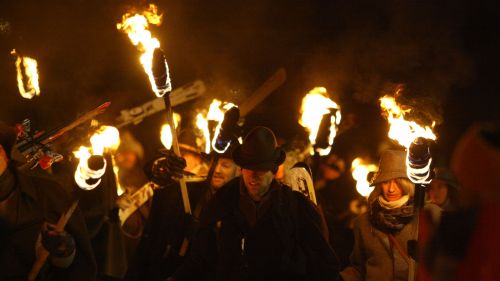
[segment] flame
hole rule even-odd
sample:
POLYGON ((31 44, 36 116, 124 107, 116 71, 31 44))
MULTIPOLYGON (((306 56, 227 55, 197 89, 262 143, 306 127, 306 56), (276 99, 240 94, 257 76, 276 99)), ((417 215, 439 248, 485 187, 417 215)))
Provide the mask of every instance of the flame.
POLYGON ((220 129, 223 121, 225 112, 233 107, 236 107, 236 105, 232 103, 228 102, 222 102, 216 99, 214 99, 211 104, 209 108, 209 111, 207 115, 207 119, 210 120, 218 122, 213 137, 212 143, 212 147, 216 152, 220 153, 224 153, 227 148, 230 144, 229 142, 225 149, 221 151, 215 147, 216 139, 219 134, 220 129))
POLYGON ((208 120, 204 117, 202 113, 198 113, 196 117, 196 125, 202 132, 204 140, 205 148, 205 153, 210 153, 211 146, 210 137, 210 133, 208 125, 208 120))
POLYGON ((436 140, 436 136, 431 129, 436 125, 434 121, 431 126, 424 126, 420 125, 414 121, 408 120, 404 116, 411 111, 411 108, 404 108, 396 102, 394 97, 386 95, 380 99, 380 108, 384 111, 384 115, 387 119, 390 125, 388 136, 392 139, 395 140, 404 147, 409 148, 410 145, 416 138, 421 137, 428 139, 436 140))
POLYGON ((100 178, 103 176, 106 170, 106 161, 104 158, 104 165, 102 169, 96 171, 92 170, 88 167, 88 160, 91 156, 91 148, 83 146, 80 146, 79 150, 73 152, 75 157, 79 158, 79 163, 75 171, 74 177, 75 181, 79 187, 85 190, 92 190, 100 184, 101 180, 100 178), (100 179, 93 184, 88 184, 85 180, 91 179, 89 178, 100 179))
POLYGON ((39 77, 37 67, 37 61, 32 58, 24 56, 19 56, 14 49, 11 54, 18 56, 15 63, 17 72, 17 78, 18 88, 20 93, 22 97, 27 99, 31 99, 35 96, 40 96, 39 77), (24 76, 23 73, 22 68, 24 68, 24 76), (25 83, 24 78, 27 78, 25 83))
POLYGON ((356 181, 356 189, 358 193, 365 197, 368 197, 372 191, 373 191, 374 187, 370 187, 367 177, 369 173, 377 171, 377 165, 373 164, 367 164, 363 159, 359 158, 354 159, 351 165, 351 170, 352 176, 356 181))
POLYGON ((101 126, 93 135, 90 139, 92 145, 92 149, 93 155, 103 155, 105 149, 108 149, 112 151, 116 150, 120 144, 120 137, 118 129, 112 126, 101 126))
MULTIPOLYGON (((336 109, 336 114, 331 116, 331 124, 329 138, 329 147, 325 149, 318 149, 319 155, 325 155, 329 154, 332 145, 337 132, 338 126, 341 120, 341 115, 339 106, 333 101, 327 97, 327 90, 323 87, 315 87, 303 98, 302 102, 301 111, 302 115, 299 121, 300 124, 309 131, 309 140, 313 146, 316 142, 316 139, 321 121, 324 115, 330 113, 332 109, 336 109)), ((315 153, 311 150, 311 154, 315 153)))
POLYGON ((115 127, 109 126, 102 126, 91 136, 90 140, 92 147, 81 146, 78 150, 73 152, 75 157, 79 159, 79 163, 75 172, 74 178, 79 187, 86 190, 91 190, 98 186, 101 181, 100 178, 105 174, 107 162, 104 158, 105 164, 102 169, 95 171, 88 167, 88 159, 93 155, 103 155, 106 149, 111 150, 116 150, 120 143, 119 131, 115 127), (89 184, 85 181, 91 178, 99 179, 95 184, 89 184))
POLYGON ((114 157, 112 158, 113 172, 115 176, 115 181, 117 189, 117 195, 120 196, 125 192, 125 188, 122 186, 121 185, 119 179, 119 169, 118 165, 117 165, 114 157))
MULTIPOLYGON (((173 141, 171 132, 170 125, 166 124, 164 124, 161 129, 160 135, 161 137, 161 141, 165 148, 169 149, 172 147, 172 143, 173 141)), ((177 113, 174 112, 173 115, 174 122, 174 126, 177 128, 181 120, 181 116, 177 113)))
MULTIPOLYGON (((140 57, 140 61, 148 77, 152 87, 153 92, 160 98, 165 92, 160 93, 157 89, 152 71, 152 63, 154 50, 161 47, 158 39, 152 36, 151 32, 148 30, 149 24, 161 26, 163 14, 158 14, 158 8, 154 4, 150 4, 148 9, 139 14, 137 13, 127 13, 122 16, 122 22, 117 24, 117 29, 127 34, 133 44, 138 47, 139 51, 143 54, 140 57)), ((168 74, 168 65, 166 65, 167 69, 168 74)))

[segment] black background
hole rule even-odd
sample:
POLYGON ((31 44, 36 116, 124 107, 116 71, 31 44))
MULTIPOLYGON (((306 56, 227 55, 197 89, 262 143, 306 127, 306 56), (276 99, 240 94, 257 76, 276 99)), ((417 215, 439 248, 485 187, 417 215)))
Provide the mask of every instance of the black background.
MULTIPOLYGON (((341 105, 344 116, 352 115, 357 124, 337 138, 335 149, 349 157, 370 153, 374 158, 387 139, 387 125, 380 115, 376 98, 392 91, 394 84, 402 83, 406 85, 403 97, 416 105, 416 112, 441 122, 437 127, 439 162, 446 163, 459 136, 474 122, 499 119, 499 34, 500 10, 496 1, 321 1, 317 0, 229 1, 172 0, 154 2, 164 14, 163 25, 151 28, 154 35, 159 38, 168 60, 174 87, 201 78, 210 87, 205 99, 178 108, 185 116, 194 109, 205 105, 214 97, 239 103, 280 67, 284 67, 288 75, 286 82, 247 117, 246 128, 260 124, 271 127, 280 138, 304 137, 305 133, 298 123, 300 102, 304 94, 314 86, 325 86, 334 100, 341 105)), ((107 100, 113 101, 112 108, 100 118, 110 123, 118 114, 120 109, 136 106, 153 98, 148 81, 138 60, 139 53, 126 36, 115 28, 122 15, 132 7, 141 8, 151 2, 139 1, 85 0, 67 1, 1 0, 0 19, 3 27, 0 33, 0 119, 14 124, 29 116, 38 128, 46 128, 67 121, 107 100), (20 53, 37 59, 39 65, 41 96, 30 100, 22 99, 17 90, 14 56, 9 53, 14 48, 20 53)), ((159 129, 164 115, 158 114, 131 129, 145 145, 149 155, 159 144, 159 129)))

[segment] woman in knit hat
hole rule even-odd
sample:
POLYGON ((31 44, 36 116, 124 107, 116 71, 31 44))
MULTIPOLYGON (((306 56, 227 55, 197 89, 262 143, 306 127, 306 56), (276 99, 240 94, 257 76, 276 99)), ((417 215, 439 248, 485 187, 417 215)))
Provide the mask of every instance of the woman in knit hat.
POLYGON ((379 170, 372 179, 371 185, 376 187, 368 199, 369 211, 355 220, 354 233, 355 239, 353 251, 351 255, 351 265, 341 273, 343 280, 408 280, 409 266, 411 258, 408 254, 407 242, 414 237, 412 218, 414 213, 413 208, 414 184, 408 179, 406 171, 406 155, 404 151, 388 150, 383 152, 380 159, 379 170))

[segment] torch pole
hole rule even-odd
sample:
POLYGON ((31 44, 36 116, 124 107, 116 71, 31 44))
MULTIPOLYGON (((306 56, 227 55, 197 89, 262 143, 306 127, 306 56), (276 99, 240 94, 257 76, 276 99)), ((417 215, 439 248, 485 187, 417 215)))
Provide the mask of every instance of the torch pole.
POLYGON ((410 259, 408 280, 413 281, 417 280, 419 255, 418 251, 420 239, 422 239, 420 231, 421 216, 423 216, 423 210, 425 202, 425 195, 428 183, 430 183, 431 174, 430 171, 430 167, 432 160, 428 142, 425 138, 416 138, 407 150, 407 168, 408 178, 415 184, 414 197, 414 217, 412 222, 413 226, 413 230, 411 244, 408 245, 408 250, 412 250, 413 259, 410 259))
MULTIPOLYGON (((33 266, 31 270, 28 275, 28 280, 33 281, 35 280, 50 254, 46 249, 42 246, 33 266)), ((59 232, 63 232, 65 227, 72 215, 76 208, 78 204, 78 200, 73 203, 67 211, 63 214, 61 216, 55 226, 55 231, 59 232)))
MULTIPOLYGON (((165 104, 165 106, 167 121, 170 127, 172 139, 172 147, 175 154, 179 157, 181 156, 177 135, 173 118, 173 114, 170 101, 169 94, 165 94, 163 97, 165 104)), ((185 213, 191 215, 192 213, 186 182, 184 178, 180 178, 179 182, 184 209, 185 213)), ((185 237, 179 250, 179 256, 185 256, 189 243, 188 237, 185 237)))

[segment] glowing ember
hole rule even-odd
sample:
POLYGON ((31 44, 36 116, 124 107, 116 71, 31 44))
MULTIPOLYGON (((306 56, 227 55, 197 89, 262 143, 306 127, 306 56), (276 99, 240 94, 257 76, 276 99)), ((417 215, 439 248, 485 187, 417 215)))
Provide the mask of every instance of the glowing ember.
POLYGON ((380 108, 384 111, 384 115, 387 119, 390 125, 388 136, 392 139, 395 140, 404 147, 409 148, 410 144, 417 138, 420 137, 428 139, 436 140, 436 136, 431 129, 436 125, 434 121, 431 126, 423 126, 413 121, 407 119, 405 115, 409 113, 412 109, 410 108, 404 108, 396 102, 395 98, 390 96, 385 96, 380 99, 380 108))
POLYGON ((221 150, 217 149, 215 145, 217 136, 219 135, 220 129, 221 126, 224 119, 224 114, 225 112, 233 107, 236 107, 236 105, 232 103, 226 102, 222 102, 216 99, 214 99, 211 104, 209 108, 209 111, 207 115, 207 119, 210 120, 218 122, 218 123, 215 130, 212 141, 212 147, 216 152, 220 153, 224 153, 227 148, 230 144, 231 143, 228 143, 225 149, 221 150))
POLYGON ((18 88, 22 97, 27 99, 31 99, 35 96, 39 96, 40 94, 38 70, 37 69, 37 61, 29 57, 24 56, 24 57, 18 55, 15 50, 10 53, 17 56, 16 63, 17 77, 18 88), (22 72, 24 67, 24 73, 22 72))
MULTIPOLYGON (((156 6, 152 4, 150 4, 149 8, 141 13, 127 13, 122 16, 122 22, 117 24, 117 29, 127 34, 134 45, 137 46, 142 55, 140 57, 140 61, 145 71, 148 76, 153 90, 158 97, 160 97, 165 93, 172 89, 168 89, 161 93, 156 89, 154 78, 152 71, 152 63, 154 50, 161 47, 158 39, 153 37, 151 33, 148 29, 150 24, 158 26, 162 24, 162 14, 158 14, 158 10, 156 6)), ((170 85, 169 76, 167 75, 168 79, 167 84, 170 85)), ((168 74, 168 65, 166 65, 167 73, 168 74)))
MULTIPOLYGON (((302 115, 299 121, 300 124, 309 131, 309 140, 313 145, 316 144, 316 140, 319 128, 323 115, 328 114, 334 110, 336 114, 331 116, 331 124, 328 141, 329 143, 329 147, 325 149, 317 149, 320 155, 325 155, 329 154, 332 145, 337 132, 338 126, 341 120, 341 115, 339 106, 333 101, 327 97, 327 90, 323 87, 315 87, 303 98, 302 102, 301 111, 302 115)), ((311 154, 315 153, 311 150, 311 154)))
MULTIPOLYGON (((161 141, 165 148, 169 149, 172 147, 172 143, 173 141, 170 127, 168 124, 164 124, 161 129, 160 136, 161 134, 161 141)), ((181 120, 181 116, 178 114, 174 112, 173 115, 174 123, 176 128, 177 128, 181 120)))
POLYGON ((367 178, 369 173, 377 171, 378 167, 374 164, 367 164, 363 159, 359 158, 354 159, 351 165, 351 170, 352 176, 356 181, 356 189, 359 194, 365 197, 368 197, 372 191, 373 191, 374 187, 370 187, 370 185, 367 178))
POLYGON ((105 149, 108 149, 114 151, 117 149, 120 144, 120 138, 119 131, 115 127, 109 126, 101 126, 94 134, 90 139, 92 145, 92 149, 93 155, 103 155, 105 149))
POLYGON ((205 146, 205 153, 210 153, 211 146, 210 137, 210 133, 208 125, 208 120, 204 117, 202 113, 198 113, 196 117, 196 125, 198 129, 202 131, 203 137, 203 142, 205 146))

